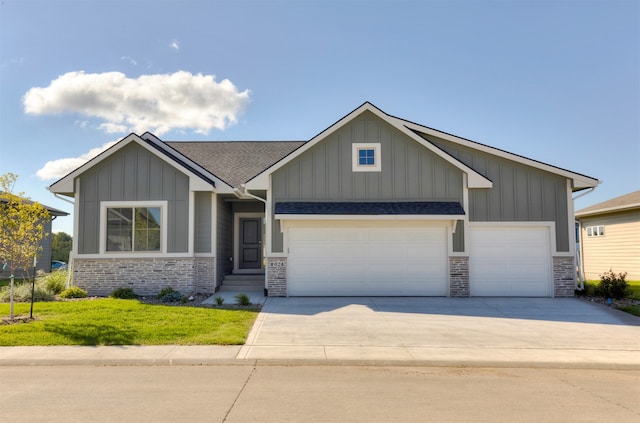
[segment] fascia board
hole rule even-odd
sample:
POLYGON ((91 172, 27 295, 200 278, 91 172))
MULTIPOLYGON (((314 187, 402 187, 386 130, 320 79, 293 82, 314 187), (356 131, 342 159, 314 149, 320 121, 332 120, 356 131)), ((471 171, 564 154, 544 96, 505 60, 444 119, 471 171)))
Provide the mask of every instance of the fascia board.
POLYGON ((616 212, 619 212, 636 209, 640 209, 640 203, 636 203, 634 204, 629 204, 618 206, 610 207, 599 209, 583 212, 576 212, 574 217, 586 217, 604 214, 616 212))
POLYGON ((211 191, 222 193, 233 193, 233 188, 223 181, 211 174, 189 159, 181 155, 183 159, 199 171, 202 169, 202 173, 210 177, 216 184, 215 188, 209 183, 182 165, 172 160, 166 155, 161 154, 156 148, 152 148, 147 142, 151 142, 161 150, 166 151, 166 146, 156 137, 149 133, 145 133, 143 138, 136 134, 132 133, 111 147, 90 160, 50 186, 49 191, 56 193, 71 193, 75 192, 74 182, 76 177, 80 175, 92 167, 106 159, 131 143, 135 142, 162 160, 177 168, 188 176, 190 180, 190 186, 192 190, 211 191))
POLYGON ((330 215, 308 214, 277 214, 274 216, 276 220, 355 220, 359 221, 366 220, 414 220, 437 221, 463 220, 466 215, 367 215, 330 215))
POLYGON ((334 133, 363 112, 370 111, 377 115, 382 112, 370 103, 366 102, 317 135, 297 149, 281 160, 268 168, 245 183, 246 189, 268 189, 269 175, 270 175, 326 138, 334 133))
POLYGON ((522 156, 472 141, 411 122, 403 120, 399 118, 394 118, 410 129, 439 138, 496 156, 510 160, 532 167, 569 178, 573 181, 572 185, 575 190, 590 188, 598 186, 601 182, 597 179, 560 168, 522 156))
POLYGON ((204 191, 214 191, 220 193, 233 193, 233 188, 225 182, 217 177, 201 166, 178 151, 168 146, 153 134, 147 132, 140 137, 146 141, 152 143, 158 148, 170 155, 174 155, 178 156, 199 172, 205 175, 214 181, 215 185, 214 190, 208 182, 203 180, 200 176, 194 173, 189 169, 174 161, 168 161, 169 157, 158 154, 158 152, 151 148, 145 143, 141 143, 146 149, 153 153, 158 157, 166 162, 179 169, 184 173, 189 175, 193 190, 204 191))
POLYGON ((76 192, 74 184, 75 178, 89 169, 112 155, 129 144, 131 142, 137 141, 139 144, 143 145, 142 139, 135 133, 131 133, 109 148, 91 159, 62 178, 50 185, 48 190, 54 193, 64 194, 76 192))
POLYGON ((387 115, 387 121, 393 126, 404 134, 420 144, 438 156, 467 174, 468 178, 468 188, 493 188, 493 182, 487 178, 468 166, 446 153, 429 142, 416 134, 407 127, 401 119, 396 118, 387 115))
POLYGON ((492 182, 485 177, 429 143, 405 127, 402 121, 387 114, 369 102, 365 103, 317 135, 308 142, 285 158, 264 171, 249 181, 245 184, 248 189, 268 189, 268 176, 308 150, 344 126, 362 113, 368 111, 422 145, 437 155, 469 175, 468 179, 470 188, 492 188, 492 182))

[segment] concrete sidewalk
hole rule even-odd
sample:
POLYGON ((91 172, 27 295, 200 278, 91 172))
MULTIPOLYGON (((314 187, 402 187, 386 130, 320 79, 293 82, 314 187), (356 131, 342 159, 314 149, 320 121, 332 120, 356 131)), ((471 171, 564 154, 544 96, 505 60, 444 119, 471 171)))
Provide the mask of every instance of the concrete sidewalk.
POLYGON ((124 346, 88 347, 0 347, 0 365, 215 365, 219 364, 246 365, 384 365, 558 368, 640 369, 640 319, 617 310, 576 299, 452 298, 268 298, 244 346, 124 346))

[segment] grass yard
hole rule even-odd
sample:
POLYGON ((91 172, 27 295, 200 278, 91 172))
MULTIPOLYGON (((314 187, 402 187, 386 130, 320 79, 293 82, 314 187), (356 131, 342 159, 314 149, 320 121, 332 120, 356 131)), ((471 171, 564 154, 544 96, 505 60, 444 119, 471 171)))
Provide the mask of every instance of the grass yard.
MULTIPOLYGON (((243 344, 259 312, 251 310, 230 310, 180 306, 148 305, 135 300, 105 299, 93 299, 64 302, 37 302, 34 306, 34 316, 37 320, 27 323, 0 325, 0 346, 28 346, 73 345, 95 346, 102 345, 234 345, 243 344)), ((30 303, 15 303, 15 315, 29 316, 30 303)), ((9 304, 0 302, 0 316, 9 317, 9 304)))

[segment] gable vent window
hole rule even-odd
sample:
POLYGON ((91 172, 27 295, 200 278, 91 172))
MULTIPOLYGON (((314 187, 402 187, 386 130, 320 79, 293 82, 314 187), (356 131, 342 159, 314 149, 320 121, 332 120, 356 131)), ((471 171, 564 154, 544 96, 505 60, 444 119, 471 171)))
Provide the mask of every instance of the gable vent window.
POLYGON ((604 236, 605 232, 604 231, 604 225, 600 225, 598 226, 592 226, 586 227, 587 237, 600 237, 604 236))
POLYGON ((352 146, 352 154, 353 172, 381 172, 381 143, 354 143, 352 146))

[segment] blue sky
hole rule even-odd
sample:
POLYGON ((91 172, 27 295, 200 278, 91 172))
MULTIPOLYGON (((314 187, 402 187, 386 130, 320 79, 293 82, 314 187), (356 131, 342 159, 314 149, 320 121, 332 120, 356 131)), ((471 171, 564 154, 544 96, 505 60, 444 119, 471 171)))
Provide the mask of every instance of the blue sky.
MULTIPOLYGON (((466 138, 600 179, 604 183, 594 192, 575 201, 577 209, 640 189, 640 2, 636 1, 238 1, 59 1, 3 0, 0 4, 0 175, 10 171, 20 176, 17 190, 42 203, 71 212, 73 206, 57 199, 45 189, 66 172, 130 132, 152 131, 165 140, 308 140, 365 101, 369 100, 387 113, 466 138)), ((53 230, 72 233, 72 217, 56 219, 53 230)))

